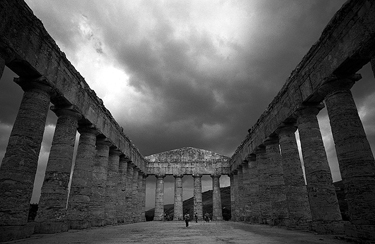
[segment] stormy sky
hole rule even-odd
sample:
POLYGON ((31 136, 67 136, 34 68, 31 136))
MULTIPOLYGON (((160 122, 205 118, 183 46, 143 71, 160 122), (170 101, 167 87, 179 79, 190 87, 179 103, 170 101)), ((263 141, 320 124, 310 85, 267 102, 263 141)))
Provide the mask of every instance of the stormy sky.
MULTIPOLYGON (((230 157, 236 148, 280 89, 292 71, 315 42, 333 15, 345 1, 341 0, 312 0, 308 1, 292 0, 202 0, 179 1, 175 0, 136 0, 132 1, 110 0, 79 0, 25 0, 68 58, 100 98, 143 155, 148 155, 177 148, 189 146, 213 151, 230 157)), ((6 68, 0 82, 0 159, 4 154, 8 139, 22 96, 22 89, 12 81, 16 75, 6 68)), ((365 65, 360 72, 363 77, 352 90, 360 115, 373 150, 375 149, 375 81, 370 65, 365 65)), ((334 180, 341 180, 327 114, 325 108, 318 116, 334 180)), ((56 122, 56 116, 50 111, 48 118, 40 158, 36 188, 40 188, 56 122)), ((148 206, 153 193, 152 179, 148 179, 148 206)), ((191 180, 185 180, 186 191, 191 197, 191 180)), ((210 189, 210 179, 207 175, 204 179, 204 189, 210 189)), ((166 188, 173 187, 173 177, 167 177, 166 188)), ((223 185, 228 185, 228 179, 222 178, 223 185)), ((34 193, 33 202, 37 201, 38 193, 34 193)), ((167 202, 172 200, 169 194, 167 202)))

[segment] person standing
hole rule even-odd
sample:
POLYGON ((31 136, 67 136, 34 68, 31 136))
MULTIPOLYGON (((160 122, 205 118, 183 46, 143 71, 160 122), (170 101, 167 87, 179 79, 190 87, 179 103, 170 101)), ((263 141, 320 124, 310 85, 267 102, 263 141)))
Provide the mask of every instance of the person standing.
POLYGON ((195 222, 198 223, 198 216, 196 212, 194 216, 195 218, 195 222))
POLYGON ((187 212, 184 216, 185 224, 186 222, 186 227, 190 226, 189 225, 190 216, 187 212))

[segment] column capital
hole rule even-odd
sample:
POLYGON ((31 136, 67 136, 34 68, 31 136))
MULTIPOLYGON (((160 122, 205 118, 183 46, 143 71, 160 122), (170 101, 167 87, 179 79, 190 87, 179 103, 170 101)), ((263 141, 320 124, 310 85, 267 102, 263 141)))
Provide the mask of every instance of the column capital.
POLYGON ((80 124, 78 128, 78 132, 81 134, 84 133, 88 133, 96 135, 96 136, 100 134, 98 130, 91 124, 80 124))
POLYGON ((109 153, 111 154, 109 155, 114 155, 118 156, 122 155, 122 153, 117 147, 113 146, 111 146, 110 149, 109 153))
POLYGON ((215 174, 211 174, 211 177, 214 178, 220 178, 221 176, 221 174, 213 173, 215 174))
POLYGON ((167 175, 163 174, 162 174, 158 173, 160 174, 155 174, 155 177, 158 179, 162 179, 167 175))
POLYGON ((279 143, 279 139, 278 136, 274 135, 272 136, 270 136, 265 139, 263 143, 266 146, 277 144, 279 143))
POLYGON ((324 108, 324 104, 322 103, 315 103, 311 104, 305 103, 306 104, 302 104, 302 106, 297 109, 295 113, 296 113, 297 117, 301 116, 302 115, 308 115, 313 114, 311 115, 316 115, 318 114, 320 110, 324 108))
POLYGON ((20 78, 14 78, 14 82, 16 83, 25 91, 32 89, 38 89, 46 92, 51 95, 53 91, 53 89, 44 76, 43 76, 33 79, 18 77, 20 78))
POLYGON ((331 95, 331 94, 341 90, 350 90, 353 85, 354 85, 356 81, 360 80, 363 77, 359 74, 353 74, 351 75, 342 77, 334 75, 333 75, 326 79, 323 83, 318 89, 318 93, 323 99, 327 96, 331 95))
POLYGON ((129 158, 123 154, 121 155, 120 156, 120 162, 124 163, 128 163, 129 162, 129 158))
POLYGON ((294 131, 296 131, 298 127, 297 128, 296 123, 292 122, 294 123, 284 123, 286 122, 282 123, 276 130, 275 133, 279 134, 277 135, 284 134, 291 134, 296 132, 294 131))
POLYGON ((177 174, 173 174, 173 177, 177 178, 181 178, 185 175, 184 174, 178 173, 177 174))
POLYGON ((260 145, 257 147, 256 146, 255 153, 256 155, 261 154, 266 152, 266 150, 265 145, 262 144, 260 145))
POLYGON ((73 105, 61 106, 57 106, 55 105, 50 107, 51 111, 52 111, 59 117, 66 116, 75 118, 78 120, 82 118, 82 116, 78 111, 76 108, 77 107, 73 105))
POLYGON ((247 159, 247 162, 254 161, 256 161, 256 154, 252 153, 253 154, 249 154, 246 159, 247 159))
POLYGON ((195 178, 201 178, 202 176, 202 175, 197 173, 193 173, 192 176, 195 178))

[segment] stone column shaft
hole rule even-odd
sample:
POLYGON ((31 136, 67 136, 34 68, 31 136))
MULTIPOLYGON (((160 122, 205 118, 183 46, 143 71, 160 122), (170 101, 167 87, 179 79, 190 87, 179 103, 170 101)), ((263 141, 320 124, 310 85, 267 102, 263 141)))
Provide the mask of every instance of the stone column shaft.
POLYGON ((247 160, 243 162, 242 166, 243 182, 242 180, 243 188, 243 221, 248 222, 250 222, 250 215, 251 211, 250 206, 250 201, 251 201, 249 193, 250 191, 249 171, 249 165, 247 160))
POLYGON ((260 220, 260 223, 265 224, 272 224, 272 210, 270 192, 270 182, 269 165, 270 161, 267 160, 267 156, 265 147, 259 147, 256 151, 257 167, 258 171, 259 197, 260 220))
POLYGON ((81 116, 75 111, 70 108, 55 108, 52 109, 57 114, 58 118, 49 157, 46 170, 39 203, 37 215, 35 220, 36 224, 35 233, 54 233, 67 231, 69 227, 68 221, 66 215, 66 208, 68 196, 68 187, 70 178, 75 141, 78 125, 78 120, 81 116))
POLYGON ((279 147, 278 138, 270 138, 265 141, 266 148, 266 152, 268 163, 268 167, 269 180, 268 182, 270 194, 272 224, 275 225, 286 225, 289 218, 287 208, 283 170, 282 165, 282 161, 279 147))
POLYGON ((142 184, 141 195, 142 199, 141 200, 141 205, 142 207, 141 212, 141 216, 140 221, 142 222, 146 221, 145 212, 146 193, 146 183, 147 175, 145 174, 143 174, 142 184))
POLYGON ((91 213, 89 208, 90 202, 92 183, 92 174, 94 158, 96 153, 95 147, 97 131, 90 126, 84 126, 79 128, 80 136, 73 174, 68 205, 68 218, 71 229, 83 229, 91 227, 90 218, 91 213))
POLYGON ((128 162, 126 182, 126 192, 125 194, 126 200, 125 204, 126 208, 125 219, 125 223, 131 223, 132 221, 132 217, 133 207, 134 209, 132 202, 133 202, 132 197, 133 179, 133 175, 134 167, 129 160, 128 162))
POLYGON ((96 145, 96 153, 94 161, 92 179, 92 187, 90 201, 91 227, 92 226, 96 227, 105 225, 105 214, 106 192, 106 187, 108 172, 108 168, 109 150, 111 143, 107 139, 103 138, 97 138, 96 145))
POLYGON ((154 220, 159 221, 160 221, 164 220, 164 179, 165 175, 157 175, 156 185, 155 204, 155 209, 154 220))
POLYGON ((39 83, 25 80, 23 88, 25 92, 11 133, 6 151, 0 167, 0 240, 6 241, 9 238, 24 238, 32 234, 25 226, 28 220, 28 214, 38 162, 38 158, 41 146, 50 99, 50 88, 39 83))
POLYGON ((287 203, 289 216, 288 227, 304 230, 308 230, 311 219, 311 215, 306 186, 304 180, 302 168, 295 136, 296 127, 291 125, 282 127, 278 130, 280 147, 281 148, 283 168, 287 203))
POLYGON ((118 220, 117 211, 118 193, 119 171, 119 163, 121 152, 114 148, 110 148, 109 154, 108 165, 108 172, 106 186, 106 192, 105 215, 105 221, 106 225, 113 225, 117 224, 117 218, 118 220))
POLYGON ((144 176, 142 172, 140 171, 139 170, 138 177, 138 190, 137 195, 138 201, 137 208, 138 206, 137 217, 137 221, 135 222, 141 222, 143 218, 142 219, 142 214, 144 211, 143 198, 142 200, 143 194, 142 194, 144 186, 143 185, 143 180, 144 176))
POLYGON ((203 218, 203 213, 202 194, 202 190, 201 175, 193 175, 194 183, 194 214, 196 213, 198 217, 198 220, 202 220, 203 218))
POLYGON ((213 191, 213 198, 212 196, 213 202, 213 215, 212 220, 216 220, 217 221, 223 220, 222 213, 221 193, 220 190, 220 175, 212 175, 213 191))
POLYGON ((334 185, 333 187, 332 178, 318 122, 316 115, 320 109, 319 107, 305 107, 300 112, 298 119, 298 126, 305 169, 307 184, 307 189, 312 219, 312 229, 320 233, 343 233, 343 228, 342 220, 334 185))
POLYGON ((244 215, 245 217, 244 208, 244 193, 243 176, 243 169, 242 165, 239 165, 238 170, 238 207, 239 212, 238 217, 238 221, 244 221, 244 215))
POLYGON ((174 200, 174 216, 173 220, 183 220, 183 192, 182 179, 183 175, 174 175, 175 179, 175 183, 174 200))
POLYGON ((136 168, 134 168, 133 173, 132 193, 132 206, 133 204, 132 211, 132 222, 134 223, 138 221, 139 217, 139 201, 138 190, 139 170, 136 168))
MULTIPOLYGON (((359 117, 357 109, 350 90, 351 85, 349 80, 350 87, 343 87, 339 85, 333 87, 334 91, 328 94, 325 99, 334 141, 341 174, 345 189, 345 198, 348 204, 348 213, 350 218, 350 222, 357 228, 359 232, 364 232, 363 229, 367 228, 369 233, 373 233, 372 237, 375 241, 375 163, 373 154, 361 121, 359 117)), ((340 81, 345 84, 346 80, 340 81)), ((362 233, 358 235, 366 235, 362 233)))
POLYGON ((119 176, 117 200, 117 223, 124 223, 125 221, 126 215, 125 210, 126 212, 126 184, 127 178, 126 180, 127 174, 128 164, 127 160, 129 160, 123 156, 120 157, 119 168, 119 176))
MULTIPOLYGON (((230 212, 232 212, 232 217, 234 221, 239 221, 239 203, 238 186, 238 172, 236 169, 235 172, 233 174, 233 199, 234 209, 230 212)), ((232 186, 231 189, 232 191, 232 186)))
POLYGON ((249 196, 249 201, 248 201, 250 212, 250 216, 248 220, 251 223, 257 224, 260 223, 260 214, 259 193, 259 186, 258 165, 258 161, 255 156, 256 155, 252 154, 249 159, 248 167, 249 167, 248 173, 249 183, 249 188, 248 192, 249 196))

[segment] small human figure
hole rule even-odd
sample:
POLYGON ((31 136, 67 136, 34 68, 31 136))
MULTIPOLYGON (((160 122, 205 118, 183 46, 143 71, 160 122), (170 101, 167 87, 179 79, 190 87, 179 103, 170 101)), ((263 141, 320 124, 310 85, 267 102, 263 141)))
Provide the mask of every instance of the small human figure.
POLYGON ((209 214, 206 212, 204 216, 205 221, 208 222, 209 222, 210 218, 209 219, 209 214))
POLYGON ((186 222, 186 227, 190 226, 189 225, 190 216, 187 212, 184 216, 185 224, 186 222))
POLYGON ((195 218, 195 222, 198 223, 198 216, 196 212, 194 216, 195 218))

